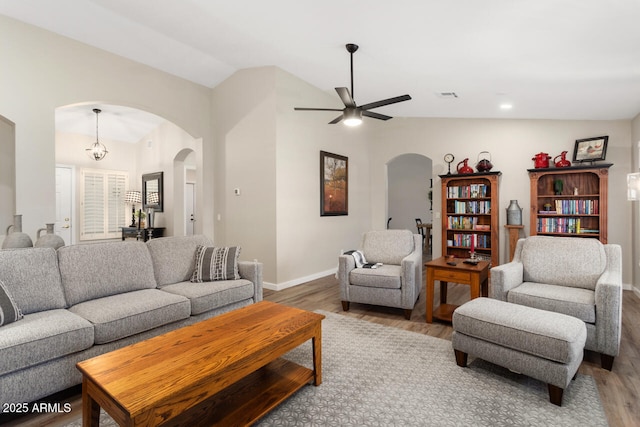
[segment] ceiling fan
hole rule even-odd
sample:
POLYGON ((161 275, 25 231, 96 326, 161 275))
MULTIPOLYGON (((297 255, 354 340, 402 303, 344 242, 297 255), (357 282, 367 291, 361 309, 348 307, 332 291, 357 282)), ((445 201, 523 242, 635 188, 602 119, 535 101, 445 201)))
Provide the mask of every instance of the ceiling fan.
POLYGON ((353 54, 358 50, 359 46, 355 44, 350 43, 346 45, 346 50, 350 53, 351 73, 351 93, 347 87, 336 87, 335 89, 345 106, 345 109, 315 108, 305 108, 295 107, 294 109, 298 111, 342 111, 342 115, 329 122, 329 124, 336 124, 343 120, 346 125, 351 126, 359 125, 362 121, 362 116, 383 120, 388 120, 393 117, 368 110, 412 99, 408 94, 358 106, 355 102, 353 96, 353 54))

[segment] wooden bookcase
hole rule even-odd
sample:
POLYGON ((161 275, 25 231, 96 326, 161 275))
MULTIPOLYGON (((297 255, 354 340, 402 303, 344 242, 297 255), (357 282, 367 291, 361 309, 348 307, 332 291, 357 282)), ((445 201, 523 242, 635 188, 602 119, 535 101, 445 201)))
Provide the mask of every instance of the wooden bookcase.
POLYGON ((484 173, 439 175, 441 179, 442 191, 442 255, 452 255, 458 258, 469 258, 471 235, 475 235, 475 252, 481 259, 491 260, 491 265, 495 266, 499 264, 499 179, 502 172, 488 172, 484 173))
POLYGON ((608 188, 608 170, 613 164, 601 164, 595 165, 560 168, 528 169, 530 180, 531 213, 530 218, 530 235, 564 236, 586 238, 597 238, 603 243, 607 243, 607 210, 608 188))

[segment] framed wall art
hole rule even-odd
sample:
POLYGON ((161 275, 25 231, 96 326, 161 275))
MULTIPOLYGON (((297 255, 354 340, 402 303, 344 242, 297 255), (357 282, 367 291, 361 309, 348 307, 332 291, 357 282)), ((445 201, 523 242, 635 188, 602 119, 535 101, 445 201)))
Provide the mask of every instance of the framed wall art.
POLYGON ((573 162, 592 162, 600 160, 605 160, 608 140, 608 136, 597 137, 577 140, 575 142, 573 157, 573 162))
POLYGON ((347 157, 323 151, 320 151, 320 216, 329 216, 348 215, 348 159, 347 157))

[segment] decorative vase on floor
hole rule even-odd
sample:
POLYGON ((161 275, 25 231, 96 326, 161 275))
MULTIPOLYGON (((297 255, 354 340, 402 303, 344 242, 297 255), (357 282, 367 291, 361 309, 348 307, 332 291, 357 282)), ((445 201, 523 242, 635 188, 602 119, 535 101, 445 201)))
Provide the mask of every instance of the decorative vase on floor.
POLYGON ((511 200, 509 205, 507 209, 507 225, 522 225, 522 208, 518 204, 517 200, 511 200))
POLYGON ((32 247, 33 243, 31 239, 27 234, 22 232, 22 215, 17 213, 14 217, 14 223, 8 226, 6 231, 6 235, 4 240, 2 244, 2 249, 9 248, 23 248, 32 247))
POLYGON ((61 237, 55 234, 54 227, 55 224, 51 223, 46 224, 46 228, 42 228, 37 231, 37 240, 34 246, 37 247, 48 247, 52 248, 57 249, 65 245, 64 239, 61 237), (46 231, 46 234, 41 236, 41 231, 46 231))

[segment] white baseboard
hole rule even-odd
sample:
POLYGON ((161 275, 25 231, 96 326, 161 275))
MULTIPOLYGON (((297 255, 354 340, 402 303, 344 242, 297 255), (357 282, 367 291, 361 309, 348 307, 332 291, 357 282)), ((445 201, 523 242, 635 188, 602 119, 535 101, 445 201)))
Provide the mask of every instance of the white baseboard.
POLYGON ((268 282, 263 282, 263 287, 266 289, 278 291, 293 287, 307 282, 321 278, 326 276, 335 274, 337 271, 337 267, 326 271, 317 273, 285 282, 277 284, 272 283, 268 282))

